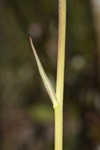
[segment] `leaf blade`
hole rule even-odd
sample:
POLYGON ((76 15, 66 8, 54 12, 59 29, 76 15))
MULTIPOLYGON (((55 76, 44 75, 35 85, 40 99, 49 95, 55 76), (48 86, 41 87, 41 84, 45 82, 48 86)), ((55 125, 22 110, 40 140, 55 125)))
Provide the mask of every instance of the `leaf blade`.
POLYGON ((35 58, 39 72, 42 79, 44 85, 51 100, 53 104, 53 107, 56 107, 57 103, 58 103, 57 100, 55 91, 49 79, 46 74, 42 65, 38 56, 35 48, 33 44, 31 36, 29 36, 29 39, 32 50, 35 57, 35 58))

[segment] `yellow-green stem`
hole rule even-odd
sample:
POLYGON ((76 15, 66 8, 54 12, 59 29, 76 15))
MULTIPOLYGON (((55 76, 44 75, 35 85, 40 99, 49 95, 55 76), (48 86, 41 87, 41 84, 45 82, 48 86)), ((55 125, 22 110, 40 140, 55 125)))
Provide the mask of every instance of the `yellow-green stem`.
POLYGON ((63 110, 63 107, 60 105, 58 105, 55 110, 55 150, 62 150, 63 148, 63 142, 62 144, 63 140, 63 129, 62 131, 63 127, 63 112, 62 114, 63 110))
POLYGON ((58 30, 58 53, 57 70, 57 74, 56 91, 56 96, 59 103, 57 107, 55 107, 55 136, 55 150, 62 150, 63 148, 63 97, 64 81, 64 71, 65 55, 65 41, 66 25, 66 1, 68 0, 59 0, 58 2, 59 6, 58 11, 59 9, 58 16, 59 14, 58 30))
POLYGON ((58 55, 57 70, 57 80, 56 91, 57 99, 60 101, 62 101, 63 97, 63 87, 64 83, 63 85, 64 79, 64 70, 65 54, 65 37, 66 21, 66 0, 59 0, 59 21, 58 26, 59 24, 58 29, 59 27, 58 36, 58 55))

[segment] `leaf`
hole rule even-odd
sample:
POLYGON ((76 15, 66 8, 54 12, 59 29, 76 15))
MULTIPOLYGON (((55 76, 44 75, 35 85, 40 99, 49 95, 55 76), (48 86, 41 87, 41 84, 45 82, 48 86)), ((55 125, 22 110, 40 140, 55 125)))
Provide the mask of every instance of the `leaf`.
POLYGON ((38 69, 43 82, 49 96, 52 102, 54 107, 56 107, 57 103, 58 103, 57 100, 56 96, 55 91, 49 79, 46 74, 42 65, 40 61, 35 48, 33 44, 31 36, 29 36, 29 39, 32 50, 35 57, 38 69))

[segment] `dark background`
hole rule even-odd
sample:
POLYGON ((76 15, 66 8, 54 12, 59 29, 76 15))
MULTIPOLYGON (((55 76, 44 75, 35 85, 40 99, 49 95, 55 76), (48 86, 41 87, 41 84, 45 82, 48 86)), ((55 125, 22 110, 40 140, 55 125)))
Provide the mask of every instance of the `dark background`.
MULTIPOLYGON (((54 135, 53 126, 54 126, 52 105, 41 80, 31 48, 29 44, 28 33, 32 35, 37 52, 46 71, 55 88, 56 74, 57 48, 58 24, 58 4, 57 0, 9 0, 0 0, 0 150, 36 150, 53 149, 53 133, 54 135)), ((100 66, 99 59, 100 56, 99 51, 99 38, 100 33, 97 29, 96 15, 90 0, 69 0, 67 5, 68 9, 66 45, 65 84, 64 95, 64 149, 67 150, 99 150, 100 148, 100 81, 99 70, 100 66)))

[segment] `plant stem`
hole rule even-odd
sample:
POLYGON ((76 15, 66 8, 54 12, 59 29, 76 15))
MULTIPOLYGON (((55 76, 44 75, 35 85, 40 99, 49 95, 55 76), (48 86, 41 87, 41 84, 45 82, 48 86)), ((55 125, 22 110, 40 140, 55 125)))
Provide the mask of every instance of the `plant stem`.
POLYGON ((63 148, 63 143, 62 145, 63 139, 63 131, 62 133, 63 129, 62 131, 63 127, 63 107, 60 105, 58 105, 55 109, 55 150, 62 150, 63 148))
POLYGON ((55 108, 54 112, 55 110, 55 150, 62 150, 63 148, 63 97, 64 81, 64 72, 65 56, 65 40, 66 24, 66 1, 68 0, 59 0, 58 2, 59 6, 58 13, 59 17, 58 28, 58 53, 57 70, 57 74, 56 91, 56 96, 59 103, 55 108))

